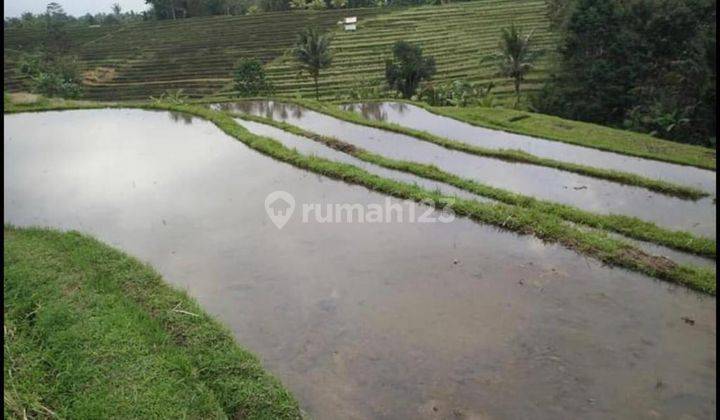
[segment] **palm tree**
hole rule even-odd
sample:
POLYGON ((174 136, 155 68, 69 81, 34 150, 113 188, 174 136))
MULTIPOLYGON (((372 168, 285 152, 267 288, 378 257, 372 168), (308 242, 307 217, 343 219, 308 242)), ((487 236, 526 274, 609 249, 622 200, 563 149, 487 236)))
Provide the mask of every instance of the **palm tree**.
POLYGON ((307 28, 299 34, 293 53, 299 64, 301 69, 307 71, 314 80, 316 99, 319 100, 319 90, 318 81, 320 74, 320 70, 328 68, 332 61, 332 56, 330 50, 330 46, 331 40, 329 35, 324 35, 316 28, 307 28))
POLYGON ((520 85, 529 71, 534 68, 534 62, 538 55, 530 49, 534 30, 525 36, 514 24, 508 28, 504 28, 501 33, 500 52, 500 70, 502 75, 513 79, 514 83, 516 98, 516 107, 519 107, 520 97, 520 85))

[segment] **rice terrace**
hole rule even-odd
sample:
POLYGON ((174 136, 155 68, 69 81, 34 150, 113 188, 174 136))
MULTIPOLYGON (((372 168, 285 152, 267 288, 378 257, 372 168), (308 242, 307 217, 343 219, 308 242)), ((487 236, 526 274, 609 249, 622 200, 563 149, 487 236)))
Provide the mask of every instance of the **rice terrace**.
POLYGON ((173 418, 294 419, 703 419, 716 417, 716 1, 710 0, 130 0, 42 2, 6 1, 4 12, 4 417, 10 419, 173 418))

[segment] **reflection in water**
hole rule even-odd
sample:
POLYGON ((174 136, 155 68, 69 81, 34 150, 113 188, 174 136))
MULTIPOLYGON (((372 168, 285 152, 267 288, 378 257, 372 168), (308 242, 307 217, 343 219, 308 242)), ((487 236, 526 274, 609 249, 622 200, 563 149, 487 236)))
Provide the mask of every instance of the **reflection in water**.
POLYGON ((254 152, 199 118, 190 125, 176 124, 161 113, 136 110, 90 110, 4 116, 4 222, 20 225, 43 225, 88 232, 154 265, 166 279, 196 297, 204 307, 231 328, 240 343, 260 355, 264 364, 286 384, 313 418, 626 418, 713 418, 716 405, 716 300, 621 269, 610 269, 567 250, 461 219, 448 224, 307 224, 294 217, 281 231, 269 222, 263 205, 267 193, 277 190, 291 191, 298 203, 384 203, 382 195, 303 171, 254 152), (692 327, 682 321, 682 316, 694 319, 692 327))
POLYGON ((188 125, 192 124, 193 120, 193 119, 192 115, 185 113, 178 112, 172 111, 168 111, 168 114, 171 120, 175 122, 183 122, 187 125, 188 125))
POLYGON ((293 104, 287 103, 268 101, 245 101, 241 102, 212 104, 211 107, 218 110, 238 112, 261 116, 271 119, 275 116, 283 120, 290 118, 298 119, 302 118, 304 109, 293 104))
MULTIPOLYGON (((540 166, 510 162, 478 156, 449 149, 405 135, 352 123, 294 105, 267 101, 244 101, 231 104, 221 104, 224 109, 278 119, 317 133, 338 138, 375 153, 391 158, 433 165, 445 171, 489 185, 530 196, 574 206, 589 211, 605 214, 623 214, 650 221, 667 228, 688 231, 712 238, 716 235, 716 207, 711 196, 694 202, 651 192, 643 189, 540 166)), ((384 111, 389 112, 390 107, 386 107, 384 111)))

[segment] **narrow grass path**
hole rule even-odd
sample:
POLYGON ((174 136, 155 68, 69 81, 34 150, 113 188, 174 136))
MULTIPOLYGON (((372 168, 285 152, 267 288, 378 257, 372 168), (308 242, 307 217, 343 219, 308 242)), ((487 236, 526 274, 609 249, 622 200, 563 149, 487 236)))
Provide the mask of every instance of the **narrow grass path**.
POLYGON ((631 173, 594 167, 539 157, 520 150, 500 149, 493 149, 481 147, 435 135, 424 131, 416 130, 392 123, 370 120, 350 111, 345 111, 334 105, 308 100, 286 99, 275 99, 279 102, 294 103, 315 111, 349 122, 406 135, 450 149, 479 156, 487 157, 512 162, 529 164, 551 168, 595 178, 643 188, 654 192, 686 199, 696 200, 708 196, 707 192, 694 188, 631 173))
POLYGON ((231 113, 236 117, 269 125, 318 142, 367 162, 390 169, 411 173, 424 178, 442 182, 481 196, 493 199, 506 204, 529 208, 556 215, 565 220, 595 228, 616 232, 633 239, 650 242, 693 254, 716 258, 716 241, 694 235, 688 232, 667 230, 647 221, 623 215, 603 215, 586 211, 570 206, 542 200, 487 185, 446 172, 434 166, 414 162, 391 159, 365 150, 336 138, 321 135, 284 122, 242 113, 231 113))
POLYGON ((632 245, 596 232, 585 232, 572 226, 558 216, 534 209, 500 203, 494 204, 456 198, 449 201, 449 197, 419 187, 379 177, 351 165, 311 156, 306 156, 287 148, 277 141, 270 138, 255 135, 236 123, 230 114, 191 104, 157 103, 128 104, 106 103, 85 104, 66 101, 59 103, 47 103, 24 106, 6 106, 6 112, 41 111, 54 109, 109 108, 126 108, 131 107, 182 112, 206 119, 231 136, 257 151, 294 166, 399 198, 420 202, 433 202, 437 208, 450 208, 458 215, 522 234, 531 234, 546 242, 556 243, 611 265, 643 273, 656 278, 684 285, 693 289, 714 295, 716 290, 716 276, 713 270, 674 262, 663 257, 650 255, 632 245))
POLYGON ((23 229, 4 226, 4 418, 197 418, 300 419, 301 414, 296 401, 281 384, 264 370, 256 357, 237 346, 231 334, 208 315, 187 295, 170 287, 151 268, 120 252, 84 235, 37 228, 23 229))

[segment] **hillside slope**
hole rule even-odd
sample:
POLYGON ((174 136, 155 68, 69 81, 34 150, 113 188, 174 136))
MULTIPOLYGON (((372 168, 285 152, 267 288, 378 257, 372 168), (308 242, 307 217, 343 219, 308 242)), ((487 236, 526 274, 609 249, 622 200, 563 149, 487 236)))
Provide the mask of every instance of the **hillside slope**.
MULTIPOLYGON (((247 16, 221 16, 170 21, 134 23, 117 27, 75 29, 69 32, 73 43, 72 50, 80 59, 83 70, 89 73, 104 73, 103 78, 87 78, 84 93, 86 99, 107 100, 145 99, 179 88, 192 97, 231 96, 233 65, 242 57, 257 57, 268 64, 268 73, 280 96, 312 95, 312 82, 307 76, 299 74, 288 52, 300 30, 308 26, 317 26, 334 32, 334 64, 321 78, 321 94, 328 99, 347 93, 362 83, 382 82, 384 62, 394 41, 403 39, 421 44, 427 53, 435 56, 438 66, 437 80, 446 81, 462 78, 477 81, 498 81, 496 92, 510 92, 509 81, 497 78, 495 64, 491 62, 480 63, 480 57, 496 51, 500 29, 513 22, 526 29, 535 29, 537 48, 547 50, 552 41, 542 0, 480 0, 473 2, 403 9, 370 8, 366 9, 278 12, 247 16), (343 32, 336 23, 346 16, 359 16, 357 32, 343 32)), ((24 89, 23 81, 16 71, 16 60, 21 51, 31 50, 42 39, 38 31, 18 29, 5 30, 5 46, 4 87, 11 91, 24 89)), ((526 88, 531 89, 544 79, 543 62, 527 81, 526 88)))
MULTIPOLYGON (((322 97, 333 97, 364 84, 384 82, 384 61, 391 56, 392 44, 398 40, 405 40, 421 44, 425 53, 435 57, 438 71, 434 79, 443 82, 462 79, 486 83, 491 81, 495 82, 495 92, 501 96, 510 92, 512 88, 510 80, 497 76, 497 63, 491 60, 481 63, 481 58, 497 52, 501 29, 513 23, 527 31, 534 30, 535 48, 544 52, 537 69, 530 74, 524 85, 525 91, 536 89, 546 76, 545 69, 553 41, 545 11, 544 0, 480 0, 472 2, 438 6, 418 7, 381 15, 359 23, 357 32, 336 32, 333 45, 335 52, 332 68, 324 72, 320 85, 322 97)), ((298 80, 291 58, 287 56, 273 61, 269 70, 271 78, 280 93, 300 92, 303 96, 313 96, 313 84, 308 77, 298 80)))

